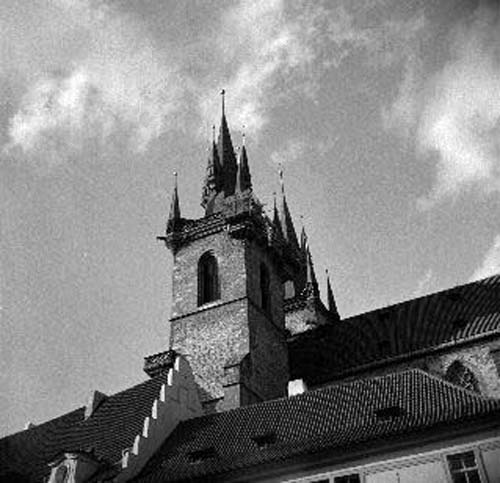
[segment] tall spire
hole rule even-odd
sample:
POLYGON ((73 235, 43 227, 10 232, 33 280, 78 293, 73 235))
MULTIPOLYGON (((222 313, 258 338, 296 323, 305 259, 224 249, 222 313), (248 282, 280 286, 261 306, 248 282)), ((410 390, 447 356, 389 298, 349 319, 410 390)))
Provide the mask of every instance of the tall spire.
MULTIPOLYGON (((302 227, 300 237, 300 248, 303 254, 306 254, 307 244, 308 240, 307 235, 305 229, 305 227, 302 221, 302 227)), ((301 218, 302 220, 302 215, 301 218)))
POLYGON ((291 215, 288 206, 285 193, 283 173, 283 169, 280 167, 279 173, 280 179, 281 191, 280 195, 279 212, 279 216, 281 224, 282 231, 285 239, 293 246, 298 249, 299 246, 291 215))
POLYGON ((247 155, 243 136, 243 143, 239 153, 238 162, 238 167, 236 183, 236 191, 241 193, 252 188, 251 177, 249 168, 247 155))
POLYGON ((314 264, 313 266, 312 258, 309 247, 307 245, 306 252, 306 264, 307 270, 306 287, 313 290, 313 295, 319 295, 319 290, 317 280, 314 269, 314 264))
POLYGON ((178 173, 174 172, 174 187, 171 202, 170 209, 167 226, 167 232, 174 231, 181 217, 179 201, 178 193, 177 180, 177 174, 178 173))
POLYGON ((330 279, 328 269, 326 269, 327 285, 327 295, 328 309, 331 314, 337 319, 340 320, 340 318, 334 297, 332 289, 330 282, 330 279))
POLYGON ((215 141, 215 126, 213 126, 213 137, 208 157, 205 180, 202 190, 202 200, 201 205, 206 209, 207 215, 213 203, 210 203, 217 194, 222 189, 221 170, 220 162, 215 141))
POLYGON ((226 197, 233 194, 235 190, 237 167, 236 159, 227 122, 225 115, 225 92, 224 88, 221 92, 222 102, 222 116, 217 145, 217 149, 222 171, 222 188, 226 197))
POLYGON ((277 206, 276 193, 277 192, 273 192, 273 199, 274 203, 273 210, 273 221, 272 219, 273 226, 273 230, 279 239, 284 239, 278 210, 277 206))

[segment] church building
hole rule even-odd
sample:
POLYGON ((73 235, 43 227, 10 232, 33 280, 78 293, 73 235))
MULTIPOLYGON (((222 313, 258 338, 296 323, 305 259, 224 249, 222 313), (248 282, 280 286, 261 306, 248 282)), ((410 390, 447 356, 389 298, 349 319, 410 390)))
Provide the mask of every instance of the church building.
POLYGON ((297 233, 287 201, 282 175, 272 213, 266 213, 252 183, 250 158, 244 143, 238 151, 234 149, 223 105, 218 137, 212 140, 201 194, 202 216, 192 220, 182 216, 177 185, 175 181, 165 233, 158 237, 173 257, 170 339, 165 351, 144 357, 145 382, 111 395, 95 391, 89 403, 57 418, 0 439, 0 481, 8 483, 189 482, 414 483, 500 483, 500 275, 347 318, 339 314, 329 279, 323 303, 306 232, 297 233))

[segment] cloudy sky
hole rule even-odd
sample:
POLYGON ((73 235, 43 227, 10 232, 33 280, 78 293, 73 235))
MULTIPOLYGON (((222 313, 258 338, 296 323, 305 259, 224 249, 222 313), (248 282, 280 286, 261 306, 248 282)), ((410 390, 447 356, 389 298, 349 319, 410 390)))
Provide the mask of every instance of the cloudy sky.
POLYGON ((340 313, 344 317, 500 272, 500 25, 498 3, 451 0, 341 0, 337 1, 269 0, 174 1, 159 0, 0 0, 0 324, 0 435, 22 429, 27 420, 37 423, 85 404, 93 388, 110 394, 142 380, 142 356, 166 349, 166 323, 169 312, 170 254, 155 238, 164 230, 174 170, 178 171, 182 213, 188 217, 201 216, 199 201, 212 125, 220 123, 220 88, 225 87, 228 118, 236 145, 245 131, 255 191, 263 203, 270 207, 280 164, 284 167, 287 196, 298 228, 305 224, 319 279, 324 282, 324 269, 330 270, 340 313))

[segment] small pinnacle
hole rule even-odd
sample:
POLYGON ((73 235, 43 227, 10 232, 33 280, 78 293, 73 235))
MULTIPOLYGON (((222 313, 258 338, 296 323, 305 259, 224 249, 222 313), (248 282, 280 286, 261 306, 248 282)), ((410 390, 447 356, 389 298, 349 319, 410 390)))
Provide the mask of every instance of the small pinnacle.
POLYGON ((212 141, 215 145, 216 133, 216 127, 214 123, 212 126, 212 141))
POLYGON ((225 89, 222 89, 220 93, 222 97, 222 115, 226 114, 225 113, 225 96, 226 92, 225 89))

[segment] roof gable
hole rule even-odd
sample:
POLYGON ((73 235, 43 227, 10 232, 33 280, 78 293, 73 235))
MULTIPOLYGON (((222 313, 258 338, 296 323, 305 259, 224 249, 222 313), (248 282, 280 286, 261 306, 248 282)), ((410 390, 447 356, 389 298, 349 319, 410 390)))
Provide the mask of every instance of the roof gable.
POLYGON ((178 481, 194 478, 204 478, 232 471, 333 448, 341 448, 376 439, 430 428, 441 423, 461 421, 500 410, 500 401, 487 399, 431 376, 418 369, 324 388, 293 397, 270 401, 234 410, 189 420, 181 423, 148 464, 140 477, 136 481, 144 482, 163 481, 178 481), (273 442, 265 445, 258 445, 259 436, 273 434, 273 442), (204 458, 193 459, 192 454, 207 454, 204 458))
POLYGON ((150 414, 153 401, 158 395, 161 386, 167 376, 161 375, 108 397, 98 407, 89 418, 85 419, 85 406, 76 410, 27 430, 0 439, 0 479, 8 473, 24 475, 31 481, 41 481, 50 471, 48 464, 55 456, 65 451, 93 450, 97 458, 103 459, 112 464, 120 462, 123 449, 132 446, 135 436, 141 432, 145 417, 150 414))

